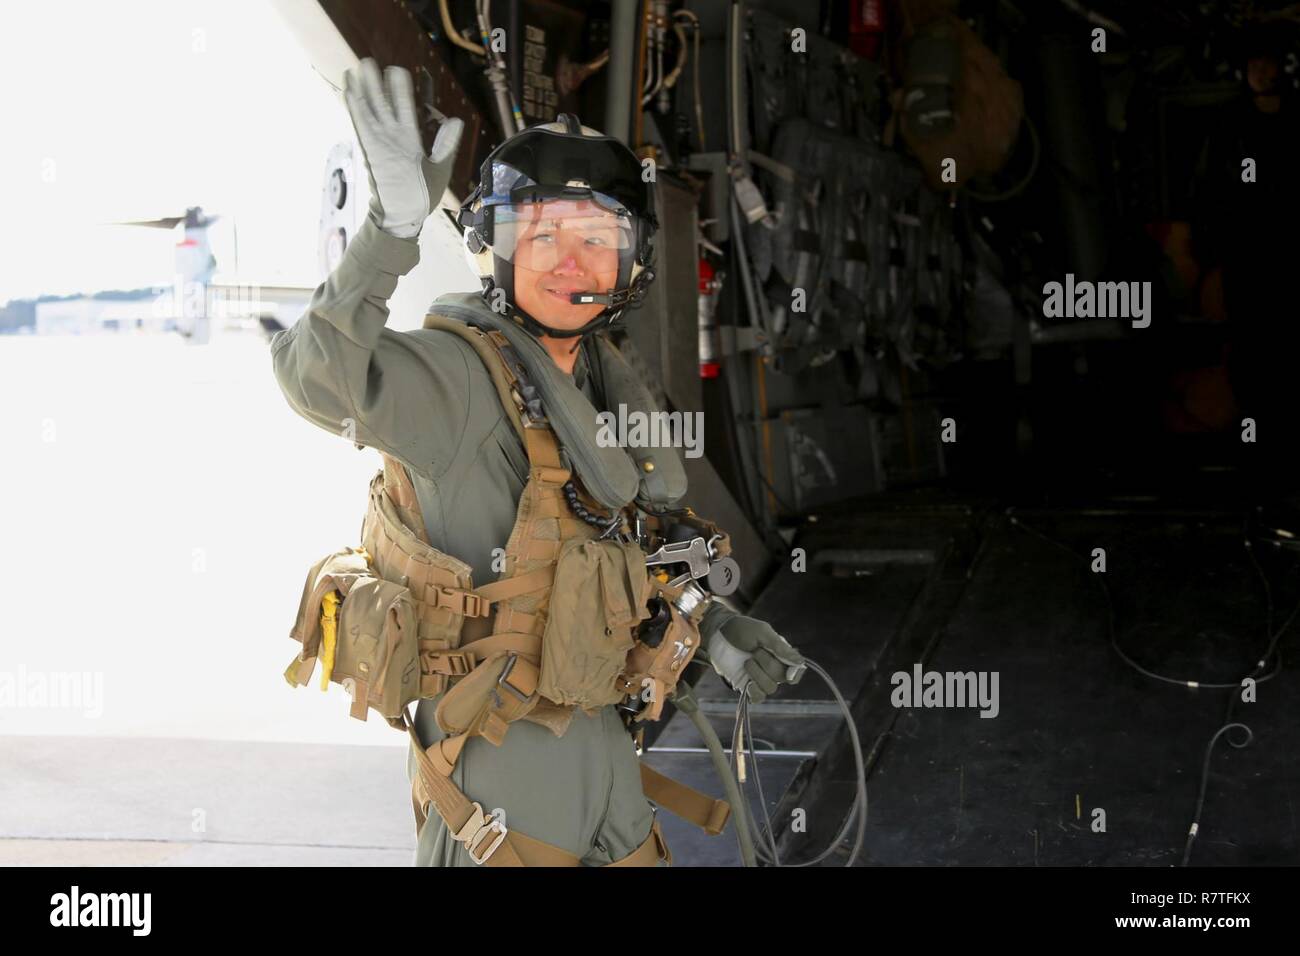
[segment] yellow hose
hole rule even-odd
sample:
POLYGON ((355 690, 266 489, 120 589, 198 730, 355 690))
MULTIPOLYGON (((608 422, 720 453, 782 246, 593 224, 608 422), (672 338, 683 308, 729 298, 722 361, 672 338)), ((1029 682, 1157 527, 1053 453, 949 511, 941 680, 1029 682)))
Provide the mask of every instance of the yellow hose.
POLYGON ((447 0, 439 0, 439 8, 444 31, 449 41, 476 56, 485 57, 486 53, 482 47, 466 40, 457 30, 453 24, 450 17, 447 0))

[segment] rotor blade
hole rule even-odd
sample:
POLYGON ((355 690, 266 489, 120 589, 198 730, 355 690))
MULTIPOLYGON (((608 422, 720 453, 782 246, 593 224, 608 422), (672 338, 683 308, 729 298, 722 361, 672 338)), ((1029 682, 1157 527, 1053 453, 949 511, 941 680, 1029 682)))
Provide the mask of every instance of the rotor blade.
POLYGON ((170 217, 153 220, 141 221, 119 221, 110 224, 170 229, 173 228, 179 223, 185 221, 185 216, 178 217, 170 217))

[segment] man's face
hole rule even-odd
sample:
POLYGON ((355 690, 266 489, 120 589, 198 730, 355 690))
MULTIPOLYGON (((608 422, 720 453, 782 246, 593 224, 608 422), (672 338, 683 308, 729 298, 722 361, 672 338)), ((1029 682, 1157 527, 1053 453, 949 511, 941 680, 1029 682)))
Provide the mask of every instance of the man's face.
POLYGON ((619 253, 631 243, 628 222, 588 200, 562 200, 542 203, 523 204, 510 207, 508 230, 512 231, 515 304, 546 325, 565 330, 581 328, 606 308, 600 303, 574 305, 568 299, 575 292, 605 293, 613 290, 618 277, 619 253))

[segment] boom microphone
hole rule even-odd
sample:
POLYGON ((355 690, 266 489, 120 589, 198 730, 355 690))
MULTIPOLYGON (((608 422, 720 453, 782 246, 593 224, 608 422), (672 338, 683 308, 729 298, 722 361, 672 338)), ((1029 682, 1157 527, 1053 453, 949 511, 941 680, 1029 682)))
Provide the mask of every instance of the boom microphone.
POLYGON ((571 304, 588 304, 597 303, 609 306, 614 304, 612 296, 607 294, 579 292, 570 294, 570 300, 571 304))

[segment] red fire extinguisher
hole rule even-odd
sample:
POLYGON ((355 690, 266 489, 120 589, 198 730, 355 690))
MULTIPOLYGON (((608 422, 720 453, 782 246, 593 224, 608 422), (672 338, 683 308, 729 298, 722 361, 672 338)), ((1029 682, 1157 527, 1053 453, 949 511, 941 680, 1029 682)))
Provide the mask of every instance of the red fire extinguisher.
POLYGON ((717 377, 720 373, 719 336, 716 317, 717 311, 718 295, 722 285, 723 274, 716 271, 707 257, 701 256, 699 260, 698 286, 699 365, 701 378, 709 379, 717 377))
POLYGON ((885 0, 852 0, 849 27, 849 47, 856 55, 875 60, 879 54, 886 25, 885 0))

